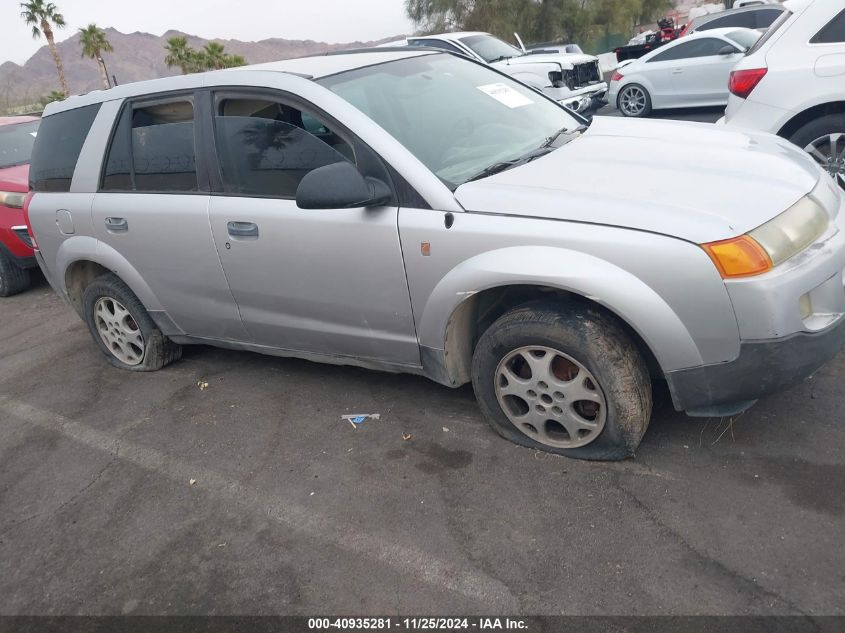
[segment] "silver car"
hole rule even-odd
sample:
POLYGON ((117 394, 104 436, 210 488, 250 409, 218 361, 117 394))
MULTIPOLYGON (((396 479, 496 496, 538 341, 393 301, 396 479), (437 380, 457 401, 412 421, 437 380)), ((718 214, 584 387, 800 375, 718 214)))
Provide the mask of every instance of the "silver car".
POLYGON ((135 371, 157 370, 179 358, 183 344, 198 343, 422 375, 452 388, 472 382, 482 411, 498 433, 520 444, 585 459, 620 459, 635 453, 652 415, 652 385, 666 380, 676 409, 700 416, 737 414, 763 395, 798 382, 838 352, 845 339, 845 219, 843 195, 812 158, 775 136, 683 123, 596 118, 591 124, 535 91, 482 64, 441 52, 383 49, 301 59, 135 84, 77 97, 47 107, 34 150, 27 211, 40 265, 55 289, 85 320, 97 345, 114 366, 135 371))

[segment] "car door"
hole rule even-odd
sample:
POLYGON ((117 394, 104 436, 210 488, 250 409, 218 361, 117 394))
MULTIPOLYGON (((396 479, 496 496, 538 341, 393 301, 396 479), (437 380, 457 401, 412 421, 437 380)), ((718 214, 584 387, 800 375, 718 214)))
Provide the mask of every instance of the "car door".
POLYGON ((728 84, 730 72, 743 55, 737 47, 724 39, 716 37, 703 37, 687 43, 684 58, 675 60, 672 70, 672 79, 674 88, 679 100, 685 105, 691 107, 717 105, 726 105, 728 98, 728 84), (730 54, 719 54, 724 48, 731 47, 734 52, 730 54))
POLYGON ((192 92, 179 95, 126 101, 119 115, 108 146, 99 189, 91 208, 94 236, 113 249, 135 269, 159 301, 167 315, 184 333, 198 337, 229 340, 244 340, 246 336, 217 254, 208 219, 209 198, 207 179, 198 173, 196 155, 195 97, 192 92))
POLYGON ((212 197, 210 208, 211 229, 232 291, 253 344, 327 356, 364 358, 405 365, 419 365, 419 353, 398 232, 398 207, 393 204, 378 207, 306 210, 298 207, 295 200, 298 183, 306 173, 320 166, 346 161, 354 162, 362 172, 389 181, 386 169, 374 154, 323 115, 311 114, 296 97, 275 92, 218 91, 214 96, 210 135, 215 139, 221 193, 212 197))
MULTIPOLYGON (((688 47, 684 42, 661 50, 656 55, 642 62, 634 62, 637 66, 636 72, 631 71, 631 75, 643 75, 652 99, 652 103, 655 108, 669 108, 682 106, 684 101, 678 97, 673 81, 673 73, 681 62, 688 47)), ((631 80, 636 83, 635 79, 631 80)))

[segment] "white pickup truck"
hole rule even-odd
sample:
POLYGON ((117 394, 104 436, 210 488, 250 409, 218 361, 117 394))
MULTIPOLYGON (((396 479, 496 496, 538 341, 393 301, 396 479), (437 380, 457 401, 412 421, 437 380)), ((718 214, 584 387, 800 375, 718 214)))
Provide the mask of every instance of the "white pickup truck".
POLYGON ((604 105, 608 85, 603 81, 598 58, 581 53, 568 53, 563 49, 552 47, 527 51, 513 46, 487 33, 479 32, 453 32, 436 35, 416 36, 407 39, 407 45, 436 48, 460 54, 493 67, 539 91, 572 110, 579 113, 587 113, 604 105))

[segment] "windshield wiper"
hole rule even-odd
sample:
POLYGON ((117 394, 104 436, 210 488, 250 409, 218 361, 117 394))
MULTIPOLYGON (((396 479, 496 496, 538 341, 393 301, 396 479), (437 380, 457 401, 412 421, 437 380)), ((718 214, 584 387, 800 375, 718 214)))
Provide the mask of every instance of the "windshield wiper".
POLYGON ((547 138, 539 149, 552 148, 555 142, 561 135, 568 134, 574 138, 577 133, 581 133, 589 128, 587 125, 581 125, 571 130, 567 127, 562 128, 547 138))
POLYGON ((467 180, 464 182, 472 182, 502 172, 515 166, 523 160, 521 158, 508 161, 504 161, 493 164, 467 180))
POLYGON ((511 160, 498 162, 486 168, 466 181, 464 182, 469 182, 481 179, 532 161, 545 155, 550 153, 558 148, 554 146, 555 141, 561 136, 565 134, 569 135, 571 140, 587 129, 587 125, 582 125, 570 130, 567 128, 562 128, 547 138, 540 146, 517 158, 511 160))

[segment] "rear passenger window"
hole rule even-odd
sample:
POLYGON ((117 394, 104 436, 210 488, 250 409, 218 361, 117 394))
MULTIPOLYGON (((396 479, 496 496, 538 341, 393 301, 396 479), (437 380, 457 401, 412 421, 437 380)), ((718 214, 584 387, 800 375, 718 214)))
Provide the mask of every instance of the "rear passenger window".
POLYGON ((762 9, 755 12, 756 24, 756 28, 761 29, 767 29, 778 19, 783 11, 780 9, 762 9))
POLYGON ((279 102, 263 99, 225 99, 218 102, 215 120, 215 138, 224 187, 226 193, 294 199, 300 181, 309 172, 316 168, 346 160, 354 162, 353 150, 348 143, 315 118, 295 108, 279 102))
POLYGON ((845 42, 845 10, 843 10, 816 35, 810 42, 815 44, 819 43, 823 44, 828 43, 841 43, 845 42))
POLYGON ((191 101, 181 100, 167 103, 144 106, 126 105, 116 128, 108 151, 101 190, 106 191, 176 192, 193 192, 198 190, 194 138, 193 107, 191 101))
POLYGON ((85 140, 100 108, 100 103, 58 113, 44 118, 41 123, 32 152, 29 175, 30 190, 42 192, 69 192, 75 168, 85 140))

